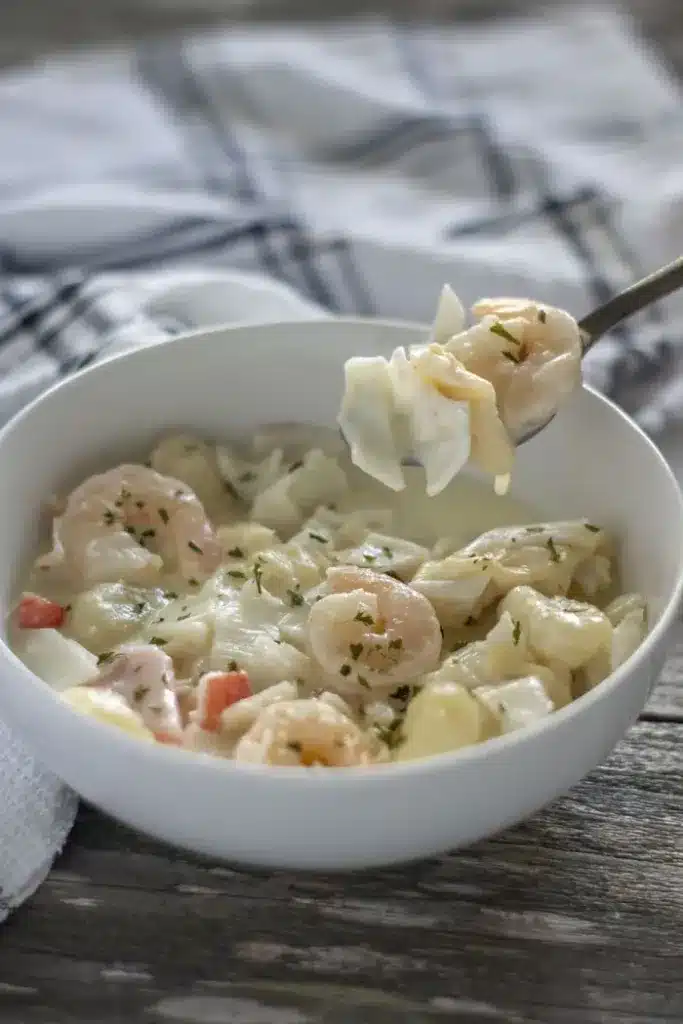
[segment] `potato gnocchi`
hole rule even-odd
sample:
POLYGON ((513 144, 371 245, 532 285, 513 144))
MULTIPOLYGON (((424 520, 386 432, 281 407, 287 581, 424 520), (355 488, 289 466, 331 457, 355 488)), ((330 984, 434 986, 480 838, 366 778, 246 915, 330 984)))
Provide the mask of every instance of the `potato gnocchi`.
POLYGON ((645 602, 637 593, 617 595, 615 544, 601 524, 578 520, 499 526, 463 541, 454 504, 448 530, 430 537, 397 525, 394 505, 360 504, 352 465, 335 440, 290 429, 288 433, 262 432, 247 445, 217 445, 185 434, 162 439, 145 465, 123 464, 85 481, 57 507, 50 550, 40 556, 12 615, 11 638, 16 653, 75 709, 148 742, 170 744, 197 754, 289 767, 365 767, 455 751, 538 722, 597 685, 635 652, 648 630, 645 602))

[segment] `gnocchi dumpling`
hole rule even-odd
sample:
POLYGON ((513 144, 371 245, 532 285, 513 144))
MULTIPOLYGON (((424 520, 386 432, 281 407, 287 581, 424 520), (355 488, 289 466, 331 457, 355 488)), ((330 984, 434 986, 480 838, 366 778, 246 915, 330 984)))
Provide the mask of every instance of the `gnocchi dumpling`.
POLYGON ((402 728, 402 741, 395 752, 394 759, 400 761, 411 760, 453 751, 478 743, 496 733, 495 719, 483 702, 477 700, 467 688, 458 683, 443 680, 427 683, 408 704, 402 728))
POLYGON ((365 568, 371 568, 379 572, 389 573, 404 581, 409 581, 427 558, 429 553, 424 546, 406 540, 370 531, 359 544, 354 547, 339 551, 336 555, 338 561, 343 564, 354 565, 365 568))
POLYGON ((510 591, 501 603, 501 610, 508 613, 518 623, 525 634, 530 648, 541 660, 556 660, 575 671, 585 665, 600 651, 611 649, 613 628, 607 616, 601 611, 592 605, 562 597, 549 597, 527 586, 520 586, 510 591))
POLYGON ((77 594, 73 599, 67 625, 68 634, 81 644, 97 653, 102 653, 123 642, 138 631, 166 605, 163 591, 158 589, 145 589, 122 583, 103 583, 77 594))
POLYGON ((150 460, 152 468, 162 475, 183 481, 199 498, 208 516, 215 522, 221 522, 226 514, 226 504, 229 512, 230 495, 226 493, 224 482, 219 471, 215 446, 195 436, 186 433, 165 438, 151 453, 150 460))
POLYGON ((80 713, 117 728, 138 739, 154 742, 154 734, 145 726, 141 716, 135 713, 122 696, 107 688, 89 687, 78 687, 66 688, 61 694, 63 700, 80 713))
POLYGON ((498 598, 516 586, 527 585, 551 596, 567 593, 577 572, 581 569, 584 588, 594 593, 610 582, 609 560, 598 552, 607 550, 609 542, 603 530, 583 520, 545 523, 519 527, 505 527, 488 531, 469 544, 452 553, 448 553, 449 542, 442 539, 436 550, 447 557, 426 561, 414 577, 413 585, 432 601, 443 626, 459 626, 469 618, 478 618, 482 611, 498 598))
POLYGON ((541 679, 535 676, 528 676, 495 686, 481 687, 474 690, 474 697, 486 706, 497 722, 502 733, 507 733, 528 726, 552 713, 555 707, 541 679))

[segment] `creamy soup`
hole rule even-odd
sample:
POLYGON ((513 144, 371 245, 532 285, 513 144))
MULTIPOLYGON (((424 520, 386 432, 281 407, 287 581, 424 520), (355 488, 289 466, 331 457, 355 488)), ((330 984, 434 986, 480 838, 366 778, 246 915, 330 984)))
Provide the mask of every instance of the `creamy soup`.
POLYGON ((52 543, 39 557, 11 615, 10 634, 14 651, 73 707, 141 739, 242 762, 313 768, 368 766, 453 751, 523 727, 553 713, 604 679, 636 649, 646 631, 646 609, 639 594, 614 596, 615 565, 612 541, 599 524, 583 520, 546 522, 520 501, 495 495, 489 485, 461 475, 436 497, 427 498, 422 470, 407 470, 404 489, 393 493, 352 466, 337 436, 302 430, 266 431, 242 448, 183 435, 166 438, 151 452, 148 463, 116 466, 84 481, 51 510, 52 543))

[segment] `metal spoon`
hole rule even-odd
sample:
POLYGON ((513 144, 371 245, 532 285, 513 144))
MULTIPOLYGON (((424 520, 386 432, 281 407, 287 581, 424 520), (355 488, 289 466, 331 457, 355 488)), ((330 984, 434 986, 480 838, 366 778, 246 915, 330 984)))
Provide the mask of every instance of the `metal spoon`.
MULTIPOLYGON (((627 318, 639 312, 651 304, 683 287, 683 255, 672 262, 632 285, 584 317, 578 324, 581 334, 584 355, 604 335, 627 318)), ((514 439, 517 447, 535 436, 551 422, 556 414, 552 413, 547 420, 532 425, 514 439)), ((403 466, 417 466, 421 464, 412 456, 407 456, 402 459, 403 466)), ((346 439, 342 432, 342 437, 347 444, 346 439)))

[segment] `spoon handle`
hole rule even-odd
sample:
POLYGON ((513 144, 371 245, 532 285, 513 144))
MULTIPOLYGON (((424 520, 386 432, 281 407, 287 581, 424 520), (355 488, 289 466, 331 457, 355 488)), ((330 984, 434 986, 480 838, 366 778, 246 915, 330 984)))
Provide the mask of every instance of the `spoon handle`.
POLYGON ((683 255, 672 262, 632 285, 586 316, 578 324, 584 336, 584 352, 588 350, 600 337, 617 325, 623 320, 658 300, 683 287, 683 255))

